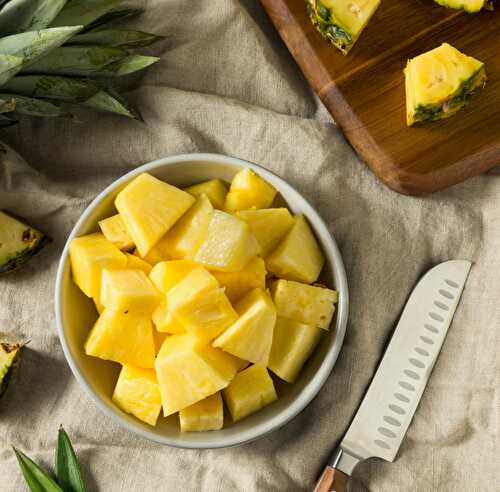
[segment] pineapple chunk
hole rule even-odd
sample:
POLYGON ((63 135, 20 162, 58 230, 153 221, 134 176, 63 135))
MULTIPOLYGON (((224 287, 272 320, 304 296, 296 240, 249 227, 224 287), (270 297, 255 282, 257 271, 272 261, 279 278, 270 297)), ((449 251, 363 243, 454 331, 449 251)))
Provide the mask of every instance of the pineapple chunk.
POLYGON ((293 226, 293 218, 288 209, 284 208, 269 208, 271 209, 249 210, 240 211, 235 214, 247 223, 262 248, 262 255, 266 256, 277 246, 284 235, 293 226))
POLYGON ((246 168, 237 173, 232 180, 229 192, 226 197, 224 208, 226 211, 231 212, 253 208, 266 208, 271 205, 277 192, 273 186, 272 186, 250 169, 246 168))
POLYGON ((114 244, 110 242, 100 233, 95 233, 76 238, 71 243, 69 249, 73 279, 86 296, 99 300, 101 287, 101 276, 103 268, 125 268, 127 261, 126 257, 114 244))
POLYGON ((225 292, 229 300, 233 303, 237 301, 254 288, 258 288, 265 289, 265 284, 266 274, 265 263, 263 259, 259 257, 255 257, 249 261, 245 267, 240 272, 212 272, 213 276, 217 279, 221 287, 225 287, 225 292))
POLYGON ((278 317, 274 331, 272 346, 268 367, 277 375, 282 379, 290 383, 293 383, 305 362, 309 358, 324 332, 323 330, 314 326, 283 318, 278 317))
POLYGON ((338 293, 325 287, 307 285, 298 282, 282 280, 272 282, 271 289, 278 316, 286 318, 328 330, 330 324, 335 310, 335 304, 338 299, 338 293))
POLYGON ((181 432, 202 431, 218 430, 222 429, 224 419, 222 398, 220 392, 218 392, 190 406, 179 411, 179 416, 181 432))
POLYGON ((126 267, 128 269, 138 270, 142 270, 146 275, 149 275, 153 267, 147 262, 142 259, 138 256, 129 253, 125 253, 127 258, 127 262, 126 267))
POLYGON ((136 245, 139 252, 142 257, 146 256, 153 247, 161 238, 188 209, 193 204, 195 200, 191 195, 146 173, 137 177, 126 186, 116 197, 115 205, 120 214, 128 232, 136 245))
POLYGON ((133 255, 141 259, 147 263, 152 267, 161 262, 169 259, 161 250, 157 245, 150 250, 148 254, 143 257, 142 258, 137 249, 133 251, 133 255))
POLYGON ((169 311, 166 299, 164 299, 156 309, 153 313, 152 318, 154 324, 158 332, 164 333, 175 334, 180 334, 186 331, 181 323, 175 319, 169 311))
POLYGON ((459 10, 463 10, 469 13, 476 13, 487 7, 491 3, 490 0, 434 0, 439 4, 446 7, 459 10))
POLYGON ((134 249, 135 245, 132 239, 129 235, 126 229, 120 214, 117 214, 106 219, 99 221, 99 226, 106 239, 116 245, 119 249, 128 251, 134 249))
POLYGON ((234 422, 236 422, 249 415, 258 411, 269 404, 277 400, 277 395, 272 380, 264 366, 256 364, 236 374, 227 388, 223 390, 224 399, 234 422))
POLYGON ((276 322, 276 309, 271 300, 270 296, 263 289, 254 289, 237 304, 236 309, 241 317, 213 342, 213 346, 221 349, 239 358, 258 364, 267 365, 269 360, 273 337, 274 326, 276 322))
MULTIPOLYGON (((166 294, 177 284, 182 280, 190 273, 194 270, 200 268, 200 266, 192 261, 188 260, 174 260, 170 261, 164 261, 159 263, 154 266, 150 274, 150 279, 159 291, 166 294)), ((216 288, 219 285, 213 284, 216 288)))
POLYGON ((205 194, 210 201, 213 207, 219 209, 223 209, 224 204, 226 196, 228 191, 226 186, 221 180, 217 179, 214 179, 189 187, 184 190, 185 191, 196 197, 198 197, 205 194))
POLYGON ((164 341, 169 335, 166 333, 162 333, 155 329, 153 329, 153 336, 155 348, 155 354, 158 354, 164 341))
POLYGON ((148 317, 130 312, 124 312, 109 309, 105 309, 98 319, 91 331, 85 344, 85 351, 88 355, 125 364, 129 364, 144 368, 153 368, 155 356, 155 348, 151 321, 148 317))
POLYGON ((324 264, 324 257, 311 229, 305 218, 301 215, 294 217, 294 223, 292 227, 275 250, 266 259, 266 266, 268 271, 281 278, 308 283, 312 283, 317 280, 324 264))
POLYGON ((160 393, 155 371, 150 369, 145 369, 128 365, 124 365, 120 373, 114 392, 112 399, 117 406, 121 408, 124 412, 131 414, 150 425, 155 426, 161 410, 161 400, 160 393))
POLYGON ((210 223, 207 237, 194 257, 194 261, 202 264, 208 268, 214 270, 232 272, 241 271, 250 260, 261 252, 261 248, 245 222, 233 216, 215 209, 210 223))
POLYGON ((205 239, 207 235, 209 224, 212 217, 213 208, 208 198, 203 194, 197 199, 195 203, 168 232, 161 241, 161 249, 171 258, 179 258, 192 257, 197 251, 205 239))
POLYGON ((104 307, 124 311, 128 310, 139 313, 151 314, 158 305, 161 299, 160 294, 149 279, 147 275, 141 270, 110 270, 104 269, 102 275, 102 282, 100 302, 104 307))
POLYGON ((226 387, 236 374, 236 367, 233 358, 222 351, 204 344, 190 335, 175 335, 167 337, 156 359, 155 366, 160 388, 164 415, 167 416, 198 402, 226 387))

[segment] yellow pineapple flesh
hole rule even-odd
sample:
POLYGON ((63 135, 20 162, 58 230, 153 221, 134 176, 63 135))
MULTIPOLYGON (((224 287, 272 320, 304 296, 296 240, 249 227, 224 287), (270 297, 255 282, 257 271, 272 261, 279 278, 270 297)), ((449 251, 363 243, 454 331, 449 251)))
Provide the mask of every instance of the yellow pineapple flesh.
POLYGON ((153 267, 147 262, 142 259, 138 256, 129 253, 125 253, 127 258, 127 262, 126 267, 128 269, 138 270, 142 270, 146 275, 149 275, 153 267))
POLYGON ((182 324, 174 318, 170 312, 169 313, 166 297, 155 310, 153 313, 152 318, 154 324, 158 332, 172 334, 180 334, 186 331, 182 324))
POLYGON ((128 233, 121 217, 119 213, 103 220, 99 221, 99 226, 106 239, 116 245, 121 250, 129 251, 134 249, 135 245, 132 239, 128 233))
MULTIPOLYGON (((167 294, 170 290, 190 273, 194 270, 199 268, 201 266, 190 260, 172 260, 170 261, 164 261, 159 263, 154 266, 150 274, 150 278, 158 290, 164 294, 167 294)), ((217 287, 217 284, 211 285, 217 287)))
POLYGON ((221 180, 217 179, 213 179, 208 181, 194 185, 183 190, 196 197, 198 197, 204 194, 208 197, 213 207, 217 209, 223 209, 224 204, 226 196, 228 191, 226 186, 221 180))
POLYGON ((181 432, 205 431, 218 430, 222 429, 224 420, 222 398, 220 392, 218 392, 190 406, 179 411, 179 416, 181 432))

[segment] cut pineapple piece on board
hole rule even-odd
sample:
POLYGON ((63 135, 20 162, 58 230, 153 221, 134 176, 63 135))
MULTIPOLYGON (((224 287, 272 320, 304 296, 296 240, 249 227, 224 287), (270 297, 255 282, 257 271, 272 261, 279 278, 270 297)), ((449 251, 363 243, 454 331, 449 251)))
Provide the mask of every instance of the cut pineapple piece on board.
POLYGON ((277 192, 275 188, 250 169, 247 168, 240 171, 234 176, 224 204, 224 210, 231 212, 253 208, 257 209, 270 207, 277 192))
POLYGON ((236 310, 240 316, 237 321, 233 324, 214 341, 213 345, 241 359, 266 366, 268 362, 272 344, 274 327, 276 320, 276 309, 268 293, 261 289, 254 289, 237 304, 236 310))
POLYGON ((127 311, 151 315, 162 299, 159 292, 145 273, 141 270, 110 270, 104 269, 102 273, 102 281, 100 302, 106 308, 110 308, 116 310, 127 311))
POLYGON ((335 309, 335 304, 338 299, 338 292, 324 287, 307 285, 299 282, 283 280, 278 280, 271 283, 271 290, 274 303, 276 307, 278 316, 308 324, 327 330, 332 320, 335 309))
POLYGON ((105 239, 104 235, 100 233, 95 233, 73 239, 69 247, 71 266, 73 279, 79 288, 83 291, 86 296, 96 299, 100 299, 101 281, 102 270, 105 268, 112 269, 121 269, 126 267, 127 261, 127 257, 112 243, 105 239))
POLYGON ((112 398, 114 403, 125 412, 130 414, 152 426, 155 426, 161 410, 161 400, 160 393, 155 371, 151 369, 145 369, 129 365, 124 365, 121 370, 112 398))
POLYGON ((484 8, 494 7, 491 0, 434 0, 439 4, 446 7, 459 10, 463 10, 469 13, 476 13, 480 11, 484 8))
POLYGON ((19 344, 11 344, 3 342, 0 342, 0 397, 4 394, 11 379, 13 373, 19 361, 23 345, 19 344))
POLYGON ((195 201, 193 196, 148 174, 144 173, 133 179, 116 197, 115 205, 120 214, 128 232, 136 245, 141 256, 145 257, 153 247, 187 210, 195 201))
POLYGON ((129 253, 125 253, 127 258, 127 262, 126 267, 128 269, 138 270, 142 270, 146 275, 149 275, 152 269, 152 267, 149 263, 137 256, 129 253))
POLYGON ((449 117, 453 115, 467 104, 472 93, 476 90, 483 87, 486 81, 485 65, 473 57, 467 56, 448 44, 445 43, 438 47, 409 60, 404 71, 405 75, 407 118, 407 125, 410 126, 418 122, 433 121, 449 117))
POLYGON ((223 209, 224 204, 226 196, 228 191, 226 186, 221 180, 217 179, 213 179, 208 181, 194 185, 183 190, 196 197, 198 197, 204 194, 208 197, 213 207, 219 209, 223 209))
POLYGON ((99 226, 106 239, 116 245, 119 249, 128 251, 134 249, 135 245, 132 239, 128 233, 121 217, 119 213, 103 220, 99 221, 99 226))
POLYGON ((225 292, 229 300, 233 303, 237 301, 250 291, 255 288, 265 289, 266 272, 265 263, 263 259, 259 257, 255 257, 249 261, 241 271, 237 272, 212 272, 213 276, 217 279, 221 287, 225 287, 225 292))
POLYGON ((224 419, 222 398, 220 392, 218 392, 190 406, 179 411, 179 416, 181 432, 204 431, 218 430, 222 429, 224 419))
POLYGON ((236 366, 232 357, 220 350, 204 344, 191 335, 174 335, 167 337, 156 359, 155 367, 159 383, 164 415, 167 416, 188 407, 226 387, 236 374, 236 366))
POLYGON ((278 317, 274 330, 272 346, 268 367, 272 371, 282 379, 290 383, 294 382, 298 374, 318 343, 324 331, 317 327, 288 319, 278 317))
POLYGON ((197 262, 213 270, 232 272, 241 271, 252 258, 261 253, 261 249, 257 241, 251 232, 248 224, 234 216, 217 210, 214 210, 207 237, 196 254, 193 259, 197 262))
POLYGON ((380 0, 306 0, 308 13, 313 24, 321 35, 335 46, 345 55, 350 51, 381 3, 380 0))
POLYGON ((249 415, 258 411, 269 404, 277 400, 277 395, 272 380, 264 366, 256 364, 236 374, 227 388, 223 389, 223 396, 234 422, 236 422, 249 415))
MULTIPOLYGON (((164 261, 159 263, 154 266, 150 274, 150 278, 158 290, 164 294, 167 294, 170 290, 190 273, 194 270, 200 268, 200 265, 190 260, 172 260, 170 261, 164 261)), ((211 285, 216 287, 219 285, 211 285)))
POLYGON ((288 209, 284 208, 268 208, 270 209, 248 210, 240 211, 236 213, 237 217, 243 220, 249 225, 252 232, 261 246, 263 256, 267 255, 277 246, 284 235, 293 225, 293 218, 288 209))
POLYGON ((172 334, 180 334, 186 331, 182 324, 174 318, 168 309, 166 297, 155 310, 153 313, 152 318, 154 324, 158 332, 172 334))
POLYGON ((311 229, 304 216, 300 215, 294 218, 294 223, 292 227, 282 240, 275 250, 266 258, 266 266, 268 271, 281 278, 307 283, 312 283, 317 280, 324 264, 325 259, 316 239, 311 229))
POLYGON ((96 322, 89 335, 85 344, 85 351, 88 355, 125 364, 129 364, 144 368, 152 368, 154 364, 155 352, 152 323, 148 317, 130 312, 125 312, 105 309, 96 322))

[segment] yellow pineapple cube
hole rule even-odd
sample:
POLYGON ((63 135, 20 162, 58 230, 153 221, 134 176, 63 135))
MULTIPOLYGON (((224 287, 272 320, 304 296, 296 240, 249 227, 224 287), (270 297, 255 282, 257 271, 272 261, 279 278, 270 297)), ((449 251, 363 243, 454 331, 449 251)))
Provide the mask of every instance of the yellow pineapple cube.
POLYGON ((143 270, 110 270, 104 269, 102 275, 102 279, 101 296, 100 300, 101 304, 107 308, 124 311, 128 310, 139 313, 151 314, 160 302, 161 298, 160 294, 143 270))
POLYGON ((135 178, 116 196, 115 205, 120 214, 128 232, 136 245, 139 252, 142 257, 146 256, 151 249, 188 209, 195 201, 193 196, 148 174, 144 173, 135 178))
POLYGON ((132 254, 137 257, 141 259, 152 267, 161 262, 169 259, 160 249, 157 244, 150 250, 148 254, 143 257, 142 258, 137 249, 134 250, 132 254))
POLYGON ((198 197, 205 194, 210 201, 213 207, 218 209, 222 209, 224 205, 225 199, 228 191, 226 186, 221 180, 217 179, 212 179, 212 180, 197 184, 189 187, 184 190, 185 191, 196 197, 198 197))
MULTIPOLYGON (((153 283, 160 292, 167 294, 170 290, 173 287, 186 277, 190 273, 194 270, 199 268, 201 266, 190 260, 172 260, 170 261, 162 261, 154 266, 150 274, 150 278, 153 283)), ((216 288, 219 285, 213 284, 216 288)))
POLYGON ((204 344, 191 335, 174 335, 167 337, 155 361, 155 367, 160 387, 164 415, 168 416, 200 401, 226 387, 236 374, 236 368, 233 358, 220 350, 204 344))
POLYGON ((147 275, 152 271, 152 267, 149 263, 137 256, 129 253, 125 253, 127 258, 126 269, 141 270, 147 275))
POLYGON ((222 398, 220 392, 218 392, 190 406, 179 411, 179 416, 181 432, 202 431, 218 430, 222 429, 224 419, 222 398))
POLYGON ((236 422, 249 415, 258 411, 269 404, 277 400, 277 396, 273 382, 265 366, 256 364, 236 374, 229 385, 223 391, 223 396, 234 422, 236 422))
POLYGON ((168 334, 159 332, 157 329, 153 329, 153 336, 155 348, 155 354, 158 354, 164 341, 170 335, 168 334))
POLYGON ((89 335, 85 344, 85 351, 88 355, 125 364, 129 364, 144 368, 152 368, 154 364, 155 352, 152 323, 150 319, 144 315, 128 312, 105 309, 96 322, 89 335))
POLYGON ((241 317, 225 331, 213 342, 213 346, 221 349, 235 356, 248 361, 266 366, 268 362, 272 344, 274 327, 276 320, 276 310, 268 293, 261 289, 254 289, 237 304, 236 310, 241 317))
POLYGON ((95 233, 73 239, 69 247, 71 266, 73 279, 86 296, 91 297, 98 300, 100 296, 101 284, 101 276, 103 268, 125 268, 127 261, 126 256, 112 243, 105 239, 104 235, 100 233, 95 233))
POLYGON ((328 330, 330 324, 335 310, 335 304, 338 299, 338 293, 325 287, 308 285, 293 281, 281 280, 276 280, 271 285, 271 290, 274 302, 279 316, 328 330))
POLYGON ((276 189, 250 169, 246 168, 237 173, 232 180, 229 192, 226 197, 224 209, 230 212, 254 208, 260 209, 270 207, 277 192, 276 189))
POLYGON ((155 310, 152 315, 152 319, 157 331, 162 333, 177 334, 183 333, 186 331, 181 323, 174 318, 168 309, 166 297, 155 310))
POLYGON ((151 369, 145 369, 129 365, 124 365, 120 373, 114 392, 112 399, 117 406, 121 408, 124 412, 131 414, 150 425, 155 426, 161 410, 161 400, 160 393, 155 371, 151 369))
POLYGON ((261 253, 261 248, 245 222, 232 215, 216 210, 214 210, 208 231, 208 235, 193 259, 197 262, 212 270, 235 272, 242 270, 250 259, 261 253))
POLYGON ((307 283, 312 283, 317 280, 324 264, 324 256, 312 231, 309 225, 304 217, 300 215, 294 218, 294 223, 292 227, 277 247, 266 259, 266 266, 268 271, 281 278, 307 283))
POLYGON ((119 213, 106 219, 99 221, 99 226, 106 239, 116 245, 119 249, 128 251, 134 249, 135 245, 132 239, 128 233, 119 213))
POLYGON ((268 367, 272 371, 282 379, 290 383, 293 383, 305 362, 309 358, 324 332, 323 330, 314 326, 283 318, 278 317, 275 327, 270 357, 268 367))

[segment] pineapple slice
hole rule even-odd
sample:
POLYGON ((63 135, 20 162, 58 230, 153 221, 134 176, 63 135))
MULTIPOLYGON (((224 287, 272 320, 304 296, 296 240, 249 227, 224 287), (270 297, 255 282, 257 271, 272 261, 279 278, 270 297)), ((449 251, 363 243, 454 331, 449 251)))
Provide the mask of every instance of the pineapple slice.
POLYGON ((380 0, 306 0, 308 13, 313 24, 321 35, 335 46, 346 56, 353 46, 381 3, 380 0))
POLYGON ((237 304, 236 309, 240 318, 217 338, 212 344, 241 359, 266 366, 268 362, 272 344, 274 327, 276 320, 276 309, 271 300, 270 296, 263 289, 254 289, 237 304))
POLYGON ((258 411, 269 404, 277 400, 277 395, 272 380, 264 366, 256 364, 236 374, 227 388, 223 390, 224 399, 234 422, 236 422, 249 415, 258 411))
POLYGON ((276 189, 250 169, 246 168, 238 172, 233 178, 229 192, 226 197, 224 206, 224 210, 231 212, 253 208, 265 208, 270 207, 277 192, 276 189))
POLYGON ((126 229, 120 214, 117 214, 106 219, 99 221, 99 226, 106 239, 116 245, 119 249, 128 251, 134 249, 135 245, 132 239, 126 229))
POLYGON ((69 250, 73 279, 86 296, 91 297, 97 300, 100 298, 101 282, 101 275, 104 268, 114 268, 118 269, 125 268, 127 263, 127 258, 114 244, 110 242, 100 233, 95 233, 76 238, 71 242, 69 250))
POLYGON ((266 256, 277 246, 284 235, 293 225, 293 218, 288 209, 284 208, 269 208, 271 209, 249 210, 240 211, 236 213, 237 217, 245 221, 249 225, 252 232, 262 248, 262 256, 266 256))
POLYGON ((294 218, 294 223, 292 227, 275 250, 266 258, 266 266, 268 271, 281 278, 307 283, 312 283, 317 280, 324 264, 325 259, 316 239, 311 229, 304 216, 300 215, 294 218))
POLYGON ((447 43, 445 43, 438 47, 409 60, 404 71, 405 75, 407 118, 407 125, 410 126, 417 122, 433 121, 449 117, 453 115, 467 104, 471 95, 475 90, 483 87, 486 81, 486 76, 484 64, 476 59, 462 53, 447 43))
POLYGON ((222 181, 218 179, 214 179, 189 187, 184 190, 185 191, 196 197, 198 197, 204 194, 208 197, 213 207, 219 209, 223 209, 226 196, 228 192, 226 185, 222 181))
POLYGON ((338 292, 324 287, 307 285, 294 281, 278 280, 271 283, 271 290, 276 307, 278 316, 297 321, 327 330, 332 320, 335 309, 335 304, 338 299, 338 292))
POLYGON ((190 335, 175 335, 167 337, 156 359, 155 366, 160 388, 164 416, 168 416, 200 401, 226 387, 236 374, 236 366, 233 358, 222 351, 204 344, 190 335))
POLYGON ((181 432, 202 431, 218 430, 222 429, 224 419, 222 398, 220 391, 190 406, 179 411, 179 416, 181 432))
POLYGON ((152 319, 157 331, 162 333, 175 334, 180 334, 186 331, 181 323, 175 319, 169 311, 166 299, 165 298, 155 310, 152 315, 152 319))
POLYGON ((161 400, 158 382, 154 370, 141 368, 130 365, 124 365, 120 373, 112 398, 114 403, 125 412, 130 414, 152 426, 155 426, 161 410, 161 400))
POLYGON ((207 196, 203 194, 197 199, 195 203, 168 232, 161 241, 161 249, 168 257, 181 259, 187 257, 192 257, 197 251, 205 239, 207 235, 209 224, 212 217, 213 208, 207 196))
POLYGON ((147 275, 149 275, 153 267, 147 262, 142 259, 138 256, 129 253, 125 253, 127 260, 126 269, 141 270, 147 275))
POLYGON ((463 10, 469 13, 476 13, 480 11, 484 8, 489 8, 491 3, 492 8, 492 0, 434 0, 439 4, 446 7, 459 10, 463 10))
POLYGON ((170 261, 164 261, 159 263, 154 266, 150 274, 150 278, 158 290, 164 294, 167 294, 170 290, 190 273, 194 270, 200 268, 200 266, 194 262, 189 260, 174 260, 170 261))
POLYGON ((129 364, 144 368, 152 368, 154 364, 155 350, 151 320, 146 316, 129 312, 125 312, 109 309, 105 309, 96 322, 89 335, 85 344, 85 351, 87 355, 118 362, 124 365, 129 364))
POLYGON ((145 257, 152 248, 161 238, 188 209, 193 204, 195 200, 191 195, 148 174, 144 173, 135 178, 116 196, 115 205, 120 214, 128 232, 136 245, 141 256, 145 257))
POLYGON ((232 304, 237 301, 254 288, 258 288, 265 289, 265 284, 266 274, 265 263, 263 259, 259 257, 255 257, 249 261, 245 267, 240 272, 212 272, 213 276, 217 279, 221 287, 225 287, 225 293, 232 304))
POLYGON ((231 272, 241 271, 250 260, 261 252, 261 248, 245 222, 227 213, 216 210, 215 209, 209 226, 208 235, 193 259, 197 262, 212 270, 231 272))
POLYGON ((312 353, 324 332, 323 330, 314 326, 283 318, 278 317, 274 331, 272 346, 268 367, 272 371, 282 379, 290 383, 294 382, 303 365, 312 353))

